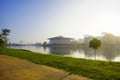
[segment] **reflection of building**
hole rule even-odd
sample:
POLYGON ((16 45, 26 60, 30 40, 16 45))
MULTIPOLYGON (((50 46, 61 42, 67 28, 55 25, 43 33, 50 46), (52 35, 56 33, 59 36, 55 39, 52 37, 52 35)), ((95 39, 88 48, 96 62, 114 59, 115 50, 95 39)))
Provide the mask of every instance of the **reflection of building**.
POLYGON ((112 47, 114 46, 111 46, 107 47, 109 46, 104 46, 103 48, 102 46, 103 54, 102 52, 103 56, 107 59, 105 60, 113 60, 120 55, 120 46, 116 46, 112 47))
POLYGON ((72 42, 73 38, 69 38, 61 36, 56 36, 58 37, 49 38, 50 42, 49 40, 49 44, 70 44, 72 42))
POLYGON ((116 42, 119 46, 120 44, 120 37, 119 35, 116 39, 116 42))
POLYGON ((71 49, 66 47, 49 47, 50 51, 50 53, 54 54, 65 55, 71 54, 71 49))

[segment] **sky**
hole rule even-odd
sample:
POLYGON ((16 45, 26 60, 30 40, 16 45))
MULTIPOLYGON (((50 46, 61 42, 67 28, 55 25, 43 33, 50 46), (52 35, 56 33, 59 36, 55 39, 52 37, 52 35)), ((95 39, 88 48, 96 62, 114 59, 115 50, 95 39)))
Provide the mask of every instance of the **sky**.
POLYGON ((76 38, 74 39, 84 38, 84 35, 87 35, 100 36, 102 32, 106 32, 111 33, 115 35, 120 36, 120 0, 0 0, 0 30, 4 28, 10 29, 11 31, 10 35, 7 37, 9 37, 9 41, 12 42, 18 43, 22 40, 25 43, 30 43, 43 42, 48 40, 48 38, 49 38, 61 35, 67 37, 76 38))

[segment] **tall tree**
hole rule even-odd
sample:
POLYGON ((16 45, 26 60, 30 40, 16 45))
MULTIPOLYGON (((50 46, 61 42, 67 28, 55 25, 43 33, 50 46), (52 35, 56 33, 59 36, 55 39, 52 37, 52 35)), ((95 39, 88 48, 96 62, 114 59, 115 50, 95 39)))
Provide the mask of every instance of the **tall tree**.
POLYGON ((91 48, 95 49, 95 61, 96 59, 96 51, 101 45, 101 40, 97 39, 98 38, 93 38, 89 43, 89 48, 91 48))
POLYGON ((1 34, 4 38, 4 53, 7 46, 7 40, 8 42, 7 36, 9 35, 10 31, 9 29, 2 29, 2 33, 1 34))
POLYGON ((4 46, 4 38, 2 34, 0 34, 0 48, 3 48, 4 46))

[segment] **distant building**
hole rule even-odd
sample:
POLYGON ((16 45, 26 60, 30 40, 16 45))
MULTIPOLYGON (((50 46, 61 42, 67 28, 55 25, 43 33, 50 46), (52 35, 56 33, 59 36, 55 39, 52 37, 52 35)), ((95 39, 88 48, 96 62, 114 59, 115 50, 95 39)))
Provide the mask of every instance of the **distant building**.
POLYGON ((85 35, 84 40, 84 44, 89 44, 90 40, 94 39, 93 38, 93 36, 87 35, 85 35))
POLYGON ((35 43, 34 45, 37 46, 41 46, 43 44, 39 43, 35 43))
MULTIPOLYGON (((110 33, 103 33, 102 42, 104 44, 116 44, 117 38, 117 37, 110 33)), ((119 41, 119 40, 118 39, 118 41, 119 41)))
POLYGON ((69 38, 61 36, 56 36, 58 37, 49 38, 49 44, 71 44, 71 43, 73 39, 74 38, 69 38))
POLYGON ((84 39, 79 39, 78 42, 80 44, 84 43, 84 39))

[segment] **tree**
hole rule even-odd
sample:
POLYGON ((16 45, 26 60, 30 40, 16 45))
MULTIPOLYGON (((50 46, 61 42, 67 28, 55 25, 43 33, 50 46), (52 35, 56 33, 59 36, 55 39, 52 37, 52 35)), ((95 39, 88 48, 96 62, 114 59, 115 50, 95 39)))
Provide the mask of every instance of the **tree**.
POLYGON ((0 48, 3 48, 4 46, 4 38, 2 34, 0 34, 0 48))
POLYGON ((46 40, 43 44, 43 46, 46 46, 47 44, 46 40))
POLYGON ((2 31, 1 35, 3 39, 1 42, 1 43, 5 45, 3 46, 4 48, 4 53, 7 46, 7 39, 8 41, 7 36, 9 35, 10 31, 9 29, 2 29, 2 31), (2 43, 2 41, 3 41, 3 42, 2 43))
POLYGON ((2 29, 2 35, 8 36, 9 35, 10 31, 9 29, 2 29))
POLYGON ((89 48, 91 48, 95 49, 95 61, 96 59, 96 51, 101 45, 101 40, 97 39, 98 38, 93 38, 89 43, 89 48))

